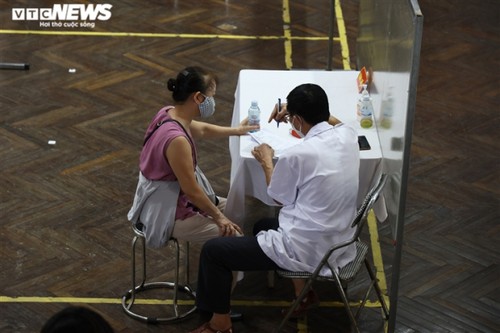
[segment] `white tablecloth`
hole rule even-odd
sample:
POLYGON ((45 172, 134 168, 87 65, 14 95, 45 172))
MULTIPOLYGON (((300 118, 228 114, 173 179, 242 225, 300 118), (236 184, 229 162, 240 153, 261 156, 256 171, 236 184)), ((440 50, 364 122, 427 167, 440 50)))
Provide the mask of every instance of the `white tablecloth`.
MULTIPOLYGON (((369 129, 362 129, 356 119, 356 104, 359 96, 357 89, 356 80, 358 73, 354 71, 286 71, 264 70, 242 70, 239 75, 238 83, 235 94, 235 101, 232 120, 232 126, 237 126, 246 116, 252 100, 258 101, 261 112, 261 129, 267 133, 278 136, 281 141, 294 141, 298 140, 290 135, 290 124, 281 123, 278 129, 275 121, 268 123, 267 121, 279 97, 282 103, 286 103, 286 97, 291 90, 302 83, 314 83, 320 85, 328 95, 330 110, 332 114, 343 122, 351 125, 358 130, 358 134, 366 136, 371 146, 371 150, 360 152, 360 182, 358 198, 359 205, 381 171, 382 154, 375 125, 369 129)), ((251 154, 251 150, 259 144, 249 135, 238 137, 230 137, 231 171, 231 183, 225 210, 225 215, 234 222, 241 225, 245 214, 245 196, 252 196, 269 205, 275 205, 274 201, 267 195, 267 188, 264 174, 260 165, 251 154)), ((385 205, 379 200, 375 212, 380 221, 386 219, 385 205)))

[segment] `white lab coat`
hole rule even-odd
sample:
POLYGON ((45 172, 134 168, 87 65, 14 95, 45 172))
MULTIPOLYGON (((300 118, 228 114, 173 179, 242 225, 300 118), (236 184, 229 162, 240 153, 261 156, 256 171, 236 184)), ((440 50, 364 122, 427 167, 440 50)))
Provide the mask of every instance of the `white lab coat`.
MULTIPOLYGON (((350 225, 356 213, 356 206, 359 178, 359 152, 356 130, 344 124, 332 126, 325 121, 314 126, 307 134, 302 143, 288 149, 278 159, 268 189, 268 194, 283 205, 279 215, 279 229, 260 232, 257 236, 259 244, 264 252, 282 268, 288 270, 313 272, 322 257, 331 246, 351 238, 355 232, 350 225)), ((351 245, 337 252, 330 262, 333 268, 337 270, 354 259, 356 252, 355 246, 351 245)), ((323 269, 320 274, 330 275, 329 270, 323 269)))

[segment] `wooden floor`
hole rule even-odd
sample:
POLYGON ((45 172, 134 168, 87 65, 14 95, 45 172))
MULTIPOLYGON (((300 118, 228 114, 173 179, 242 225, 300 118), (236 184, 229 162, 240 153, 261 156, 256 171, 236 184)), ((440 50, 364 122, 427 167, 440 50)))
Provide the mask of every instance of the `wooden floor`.
MULTIPOLYGON (((175 325, 148 325, 126 317, 118 302, 129 286, 131 232, 126 217, 136 184, 138 155, 145 127, 154 113, 170 99, 165 81, 186 65, 200 65, 214 70, 220 77, 214 123, 229 125, 238 73, 242 69, 286 69, 289 64, 284 38, 214 38, 218 35, 253 36, 283 36, 283 1, 115 1, 110 21, 98 21, 94 29, 41 28, 38 21, 11 21, 11 9, 35 2, 4 1, 0 1, 0 62, 28 62, 30 70, 0 70, 0 332, 36 332, 52 314, 70 304, 84 304, 102 313, 117 332, 187 332, 201 323, 198 314, 175 325), (71 35, 62 31, 104 32, 100 35, 71 35), (32 34, 30 30, 60 32, 56 34, 32 34), (128 32, 137 34, 112 35, 108 32, 128 32)), ((500 209, 499 81, 500 55, 500 4, 497 0, 419 1, 425 19, 408 192, 397 332, 500 332, 500 209)), ((249 273, 235 291, 235 310, 245 313, 245 321, 234 323, 235 332, 270 332, 279 321, 281 302, 291 299, 291 287, 287 281, 277 280, 275 290, 267 290, 265 273, 249 273), (266 304, 252 302, 266 300, 266 304)), ((290 0, 290 24, 292 36, 325 37, 328 31, 328 1, 290 0)), ((230 160, 227 140, 199 143, 200 163, 218 192, 226 195, 229 185, 230 160)), ((293 69, 325 69, 327 62, 327 40, 303 40, 291 42, 291 64, 293 69)), ((309 332, 348 332, 349 323, 340 307, 322 307, 312 312, 306 323, 309 332)), ((354 70, 358 1, 341 0, 350 51, 350 64, 354 70)), ((151 277, 171 278, 169 251, 150 252, 151 277)), ((369 309, 362 317, 363 332, 383 332, 383 324, 376 309, 369 309)), ((272 213, 257 202, 248 202, 256 207, 249 219, 272 213)), ((386 248, 392 247, 389 230, 381 225, 381 245, 386 248)), ((334 69, 344 69, 337 40, 333 63, 334 69)), ((335 293, 322 285, 322 300, 336 299, 335 293)), ((287 329, 295 332, 298 325, 292 321, 287 329)), ((195 277, 196 263, 192 262, 192 272, 195 277)))

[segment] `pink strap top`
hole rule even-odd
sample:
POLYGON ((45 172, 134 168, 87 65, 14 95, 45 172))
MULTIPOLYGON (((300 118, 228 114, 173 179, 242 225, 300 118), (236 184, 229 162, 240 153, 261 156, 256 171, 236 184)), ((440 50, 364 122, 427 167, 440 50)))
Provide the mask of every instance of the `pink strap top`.
MULTIPOLYGON (((165 155, 166 148, 172 140, 179 136, 187 137, 187 133, 182 129, 178 123, 174 122, 167 122, 158 127, 157 124, 163 121, 171 118, 168 112, 174 106, 168 106, 161 109, 153 118, 146 131, 145 138, 148 138, 140 154, 139 168, 143 175, 148 179, 152 180, 177 181, 177 177, 173 172, 171 167, 165 155)), ((194 207, 189 201, 187 197, 181 190, 178 200, 176 214, 176 219, 184 219, 196 214, 194 207)), ((196 164, 196 149, 192 138, 188 136, 188 140, 192 143, 193 167, 193 174, 196 164)))

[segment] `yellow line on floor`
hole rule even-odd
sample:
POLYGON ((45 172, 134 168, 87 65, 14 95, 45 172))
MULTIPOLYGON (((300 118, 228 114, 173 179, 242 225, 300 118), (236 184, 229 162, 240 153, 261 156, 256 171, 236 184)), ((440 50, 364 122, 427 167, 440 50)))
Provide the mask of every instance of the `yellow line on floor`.
POLYGON ((75 297, 47 297, 25 296, 14 297, 4 296, 0 296, 0 303, 76 303, 99 304, 117 304, 121 303, 121 299, 115 298, 97 298, 75 297))
MULTIPOLYGON (((250 40, 278 40, 287 38, 291 40, 302 40, 317 41, 328 40, 328 36, 314 37, 304 37, 298 36, 294 37, 278 36, 263 36, 241 35, 228 35, 206 34, 183 34, 161 33, 122 32, 108 32, 86 31, 60 31, 38 30, 0 30, 0 34, 34 35, 44 35, 67 36, 78 36, 101 37, 132 37, 155 38, 169 38, 214 39, 250 40)), ((338 37, 333 39, 339 41, 338 37)))
MULTIPOLYGON (((12 296, 0 296, 0 303, 72 303, 95 304, 121 304, 121 298, 103 298, 81 297, 50 297, 28 296, 10 297, 12 296)), ((289 301, 280 301, 236 300, 232 300, 231 305, 254 307, 288 307, 292 303, 289 301)), ((138 299, 134 300, 136 304, 148 305, 167 304, 172 304, 172 299, 138 299)), ((344 303, 335 301, 322 301, 319 307, 342 307, 344 303)), ((179 305, 190 305, 194 304, 194 300, 179 300, 179 305)), ((378 307, 381 305, 377 302, 367 301, 366 307, 378 307)), ((361 302, 351 302, 351 306, 355 307, 360 305, 361 302)))
POLYGON ((285 58, 285 65, 287 69, 292 69, 293 65, 292 58, 292 45, 291 41, 292 39, 290 27, 291 22, 290 13, 289 0, 283 0, 283 30, 285 38, 284 44, 285 58))
POLYGON ((297 333, 307 333, 309 332, 307 322, 307 316, 303 316, 305 317, 299 318, 297 320, 297 333))
POLYGON ((340 43, 343 66, 344 70, 351 70, 350 63, 350 59, 348 43, 347 36, 343 14, 340 2, 340 0, 335 0, 335 13, 339 34, 340 43))
POLYGON ((387 286, 384 268, 380 245, 377 225, 377 221, 373 209, 368 216, 368 223, 373 259, 376 272, 376 277, 378 280, 380 288, 387 305, 389 306, 389 300, 387 296, 387 286))
MULTIPOLYGON (((235 305, 244 306, 252 306, 259 307, 257 306, 268 307, 286 307, 291 305, 291 301, 260 301, 238 300, 231 300, 231 304, 235 305)), ((344 306, 343 302, 337 301, 320 301, 320 307, 324 307, 328 308, 333 307, 342 307, 344 306)), ((380 303, 378 302, 367 301, 364 307, 375 308, 380 307, 380 303)), ((357 302, 350 302, 350 307, 356 307, 361 305, 361 301, 357 302)))

